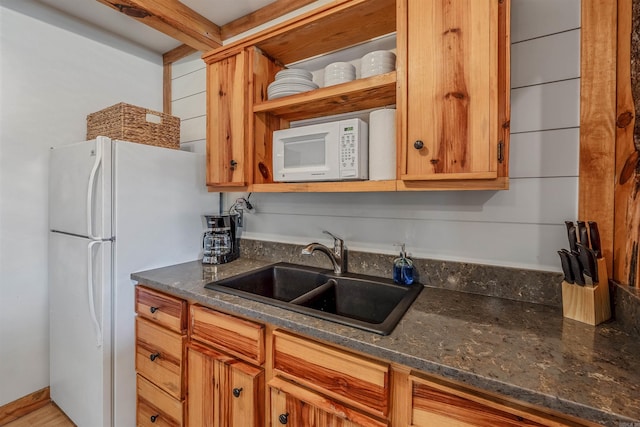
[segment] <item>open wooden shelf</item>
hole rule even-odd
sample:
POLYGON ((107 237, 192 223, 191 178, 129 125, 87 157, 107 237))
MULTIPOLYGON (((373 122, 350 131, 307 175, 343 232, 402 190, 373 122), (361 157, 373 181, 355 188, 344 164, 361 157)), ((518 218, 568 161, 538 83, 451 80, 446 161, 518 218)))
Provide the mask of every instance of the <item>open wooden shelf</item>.
POLYGON ((302 15, 281 23, 243 39, 214 50, 202 56, 205 62, 215 61, 219 57, 244 46, 254 45, 282 64, 288 64, 355 45, 396 31, 396 0, 337 0, 302 15))
POLYGON ((268 113, 286 120, 298 120, 363 110, 396 104, 396 71, 388 73, 370 77, 302 93, 254 104, 253 113, 268 113))

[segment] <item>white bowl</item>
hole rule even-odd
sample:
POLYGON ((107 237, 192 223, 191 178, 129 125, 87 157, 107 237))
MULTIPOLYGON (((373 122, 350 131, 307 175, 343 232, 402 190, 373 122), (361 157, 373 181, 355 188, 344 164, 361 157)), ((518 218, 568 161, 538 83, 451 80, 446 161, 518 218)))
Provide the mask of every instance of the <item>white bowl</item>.
POLYGON ((390 65, 395 66, 396 61, 394 60, 396 59, 371 59, 367 60, 362 60, 361 63, 361 67, 375 65, 390 65))
POLYGON ((388 72, 394 70, 396 66, 389 64, 385 64, 383 65, 368 65, 361 68, 361 73, 364 73, 368 71, 385 70, 388 72))
POLYGON ((326 87, 344 83, 355 80, 355 78, 352 78, 348 79, 333 79, 325 80, 324 85, 326 87))
POLYGON ((306 70, 300 69, 296 69, 290 68, 292 69, 284 69, 275 74, 275 80, 279 80, 283 78, 293 77, 302 78, 308 80, 312 80, 313 74, 306 70))
POLYGON ((329 75, 325 75, 324 78, 325 81, 328 80, 336 79, 341 80, 352 80, 356 78, 356 74, 333 74, 329 75))
POLYGON ((389 60, 393 60, 395 61, 396 56, 393 52, 381 50, 379 51, 374 51, 367 54, 362 57, 363 62, 364 61, 368 61, 373 59, 382 60, 386 59, 389 60))
POLYGON ((346 70, 355 72, 355 66, 352 64, 345 62, 336 62, 331 64, 330 64, 325 67, 325 72, 337 70, 344 71, 346 70))
POLYGON ((367 78, 375 75, 379 75, 388 73, 394 70, 380 69, 382 70, 377 70, 363 71, 361 75, 361 78, 367 78))
POLYGON ((355 72, 334 72, 330 73, 325 73, 324 76, 325 79, 336 78, 355 78, 356 74, 355 72))

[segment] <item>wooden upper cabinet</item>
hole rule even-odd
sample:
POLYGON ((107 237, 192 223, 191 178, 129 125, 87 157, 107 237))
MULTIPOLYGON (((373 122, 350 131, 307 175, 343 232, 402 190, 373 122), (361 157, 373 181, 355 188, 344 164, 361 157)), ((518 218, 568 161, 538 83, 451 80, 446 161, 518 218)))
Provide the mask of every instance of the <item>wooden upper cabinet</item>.
POLYGON ((245 146, 246 131, 248 119, 247 115, 248 55, 245 50, 241 50, 207 65, 207 185, 221 187, 242 187, 247 185, 250 178, 248 174, 251 168, 248 162, 245 146))
POLYGON ((506 184, 506 147, 508 136, 507 104, 508 94, 508 1, 490 0, 406 0, 407 14, 407 87, 405 124, 407 139, 402 149, 402 160, 400 177, 404 182, 411 181, 474 180, 498 180, 498 184, 487 184, 499 187, 506 184))
POLYGON ((399 191, 438 189, 508 189, 509 93, 509 28, 510 0, 336 0, 296 17, 205 54, 203 58, 207 65, 207 184, 215 190, 273 192, 399 191), (352 114, 396 104, 397 112, 396 179, 381 181, 283 183, 273 181, 272 161, 273 131, 289 127, 292 121, 314 119, 342 113, 352 114), (267 100, 267 89, 282 66, 319 55, 326 55, 392 33, 396 36, 396 71, 276 99, 267 100))

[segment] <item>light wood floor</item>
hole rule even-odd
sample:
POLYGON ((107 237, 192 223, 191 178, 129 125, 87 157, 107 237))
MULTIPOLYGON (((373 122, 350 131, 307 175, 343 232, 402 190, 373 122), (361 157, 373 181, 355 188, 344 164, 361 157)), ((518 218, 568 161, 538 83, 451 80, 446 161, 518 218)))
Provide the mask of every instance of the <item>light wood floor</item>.
POLYGON ((4 427, 31 427, 35 426, 40 427, 76 427, 55 404, 50 403, 45 406, 4 425, 4 427))

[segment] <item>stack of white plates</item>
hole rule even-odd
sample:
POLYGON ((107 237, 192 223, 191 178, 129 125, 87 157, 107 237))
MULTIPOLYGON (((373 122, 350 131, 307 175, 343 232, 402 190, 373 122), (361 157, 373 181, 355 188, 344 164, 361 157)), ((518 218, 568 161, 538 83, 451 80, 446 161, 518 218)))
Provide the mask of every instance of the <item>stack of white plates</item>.
POLYGON ((380 50, 380 51, 371 52, 363 56, 361 63, 361 77, 364 78, 387 73, 395 70, 395 65, 396 57, 394 53, 389 51, 380 50))
POLYGON ((312 80, 313 74, 308 71, 300 69, 283 69, 276 74, 275 79, 268 87, 268 99, 275 99, 308 91, 319 88, 312 80))
POLYGON ((325 67, 324 72, 324 86, 326 87, 347 82, 354 80, 356 76, 356 72, 355 68, 352 64, 345 62, 335 62, 325 67))

